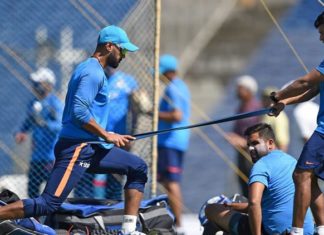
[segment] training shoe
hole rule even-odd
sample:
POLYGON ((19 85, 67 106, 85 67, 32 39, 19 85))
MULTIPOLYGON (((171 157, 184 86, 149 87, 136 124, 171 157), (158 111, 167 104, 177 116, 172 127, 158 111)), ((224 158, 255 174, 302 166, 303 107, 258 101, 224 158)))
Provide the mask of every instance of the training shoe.
POLYGON ((185 235, 185 229, 182 227, 176 227, 176 235, 185 235))

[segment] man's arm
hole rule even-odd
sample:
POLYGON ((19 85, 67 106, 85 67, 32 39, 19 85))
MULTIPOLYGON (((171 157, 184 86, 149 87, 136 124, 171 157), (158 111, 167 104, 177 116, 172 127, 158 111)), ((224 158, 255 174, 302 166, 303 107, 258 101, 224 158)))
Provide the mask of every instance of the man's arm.
POLYGON ((318 95, 319 91, 320 91, 319 86, 320 85, 314 85, 313 87, 302 94, 297 96, 288 98, 280 101, 286 105, 294 104, 303 102, 307 101, 311 99, 317 95, 318 95))
POLYGON ((134 140, 136 138, 129 135, 121 135, 107 132, 107 131, 97 124, 93 118, 91 118, 88 123, 85 123, 82 127, 86 130, 104 139, 106 142, 115 144, 118 147, 124 147, 130 140, 134 140))
POLYGON ((225 203, 224 205, 229 208, 242 213, 248 213, 248 203, 243 203, 241 202, 239 203, 234 202, 229 204, 225 203))
POLYGON ((288 86, 285 88, 276 93, 274 98, 279 102, 283 102, 285 104, 289 104, 296 103, 304 101, 308 98, 308 99, 313 95, 316 90, 318 90, 319 83, 324 80, 324 75, 315 69, 313 69, 313 70, 304 76, 296 80, 288 86))
POLYGON ((264 189, 265 189, 265 185, 259 182, 255 182, 249 185, 249 206, 248 210, 250 226, 252 234, 255 235, 261 235, 262 219, 262 213, 261 202, 264 189))

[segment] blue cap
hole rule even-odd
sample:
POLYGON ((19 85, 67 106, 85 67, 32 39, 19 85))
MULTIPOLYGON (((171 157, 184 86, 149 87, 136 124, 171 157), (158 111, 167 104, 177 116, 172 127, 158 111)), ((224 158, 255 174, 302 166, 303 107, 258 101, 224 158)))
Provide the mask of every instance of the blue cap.
POLYGON ((176 58, 174 56, 167 54, 165 54, 160 57, 159 68, 161 74, 164 74, 165 72, 172 71, 176 71, 178 66, 178 62, 176 58))
POLYGON ((99 33, 99 35, 97 43, 100 44, 110 42, 117 45, 122 48, 132 52, 137 51, 139 48, 137 46, 130 42, 130 41, 126 33, 122 28, 112 25, 111 25, 102 29, 99 33))

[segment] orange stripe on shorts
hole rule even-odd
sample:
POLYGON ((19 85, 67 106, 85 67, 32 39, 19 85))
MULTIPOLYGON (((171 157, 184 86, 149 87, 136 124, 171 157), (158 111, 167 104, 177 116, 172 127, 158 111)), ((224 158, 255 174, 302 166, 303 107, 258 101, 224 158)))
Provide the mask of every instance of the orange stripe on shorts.
POLYGON ((76 148, 72 158, 64 174, 62 179, 61 180, 55 193, 56 198, 57 197, 60 197, 67 183, 72 171, 76 161, 78 158, 83 147, 87 145, 86 143, 83 143, 76 148))

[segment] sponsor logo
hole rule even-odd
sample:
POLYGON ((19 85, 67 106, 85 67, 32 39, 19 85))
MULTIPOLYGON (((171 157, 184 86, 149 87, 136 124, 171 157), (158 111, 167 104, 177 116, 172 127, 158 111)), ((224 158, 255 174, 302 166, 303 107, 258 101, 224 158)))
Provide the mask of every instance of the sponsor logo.
POLYGON ((306 161, 305 164, 308 165, 317 165, 317 163, 309 162, 311 161, 306 161))
POLYGON ((86 168, 89 168, 90 167, 90 163, 85 162, 81 162, 80 161, 79 166, 86 168))

